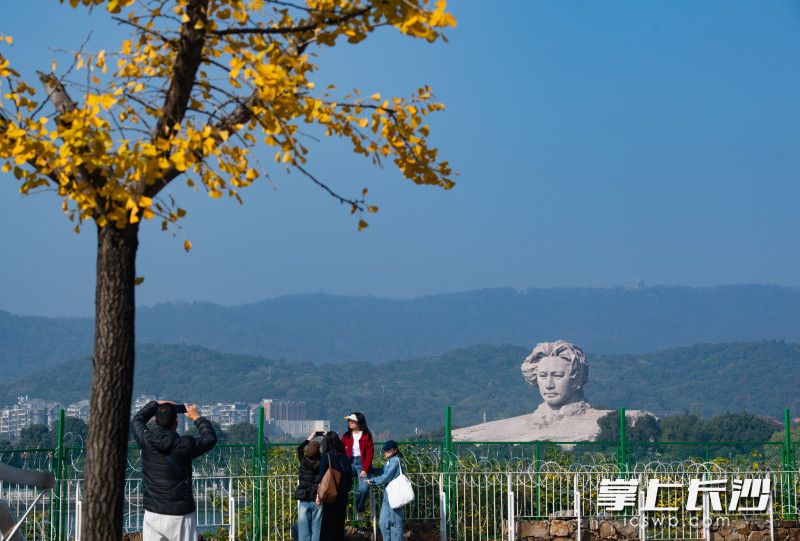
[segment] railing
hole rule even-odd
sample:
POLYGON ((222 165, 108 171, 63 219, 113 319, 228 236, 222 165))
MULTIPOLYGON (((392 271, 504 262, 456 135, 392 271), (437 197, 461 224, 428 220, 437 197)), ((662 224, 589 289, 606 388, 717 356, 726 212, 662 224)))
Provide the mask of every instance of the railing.
MULTIPOLYGON (((716 518, 706 504, 703 511, 679 512, 676 525, 657 512, 643 513, 630 508, 626 513, 611 513, 598 506, 597 495, 602 479, 639 479, 641 486, 653 478, 672 484, 687 484, 690 477, 770 478, 771 484, 769 512, 752 516, 765 520, 797 520, 798 512, 797 444, 787 436, 783 442, 630 442, 621 430, 620 442, 461 442, 451 441, 449 407, 444 438, 439 441, 402 442, 405 472, 415 485, 416 501, 405 509, 406 523, 437 532, 442 540, 512 540, 521 524, 532 521, 560 518, 573 521, 578 528, 585 527, 584 519, 633 520, 641 524, 640 537, 674 539, 711 537, 703 519, 716 518)), ((297 464, 294 444, 269 444, 263 440, 263 422, 255 444, 222 445, 194 462, 194 485, 199 529, 207 539, 291 540, 291 525, 297 521, 297 504, 293 498, 297 464)), ((64 445, 64 434, 58 429, 58 447, 51 449, 20 449, 0 451, 0 461, 30 469, 48 469, 57 475, 56 487, 35 505, 24 524, 23 533, 32 540, 80 539, 80 511, 82 506, 84 449, 64 445)), ((129 451, 125 494, 124 531, 140 531, 143 517, 140 453, 134 446, 129 451)), ((5 500, 19 517, 35 499, 36 492, 28 488, 0 483, 0 500, 5 500)), ((374 528, 375 514, 380 506, 374 502, 361 527, 374 528)), ((662 493, 665 502, 676 499, 681 489, 669 488, 662 493)), ((381 492, 373 489, 371 498, 380 503, 381 492)), ((728 514, 724 517, 742 518, 742 514, 728 514)))
MULTIPOLYGON (((470 540, 514 539, 518 526, 526 522, 558 519, 583 523, 587 519, 610 519, 627 522, 636 530, 641 527, 645 539, 668 539, 711 538, 702 530, 715 519, 777 521, 796 515, 800 480, 797 472, 762 472, 725 470, 712 463, 682 464, 649 464, 628 473, 594 466, 567 468, 555 463, 543 463, 538 470, 456 471, 448 476, 440 472, 407 472, 415 488, 416 500, 404 511, 406 523, 414 527, 423 526, 438 533, 441 539, 470 540), (771 483, 769 507, 759 512, 727 512, 730 492, 719 494, 724 512, 716 513, 708 507, 708 496, 702 497, 702 510, 690 511, 680 504, 686 497, 686 488, 693 479, 725 479, 729 485, 735 479, 769 478, 771 483), (608 479, 638 479, 637 503, 619 513, 602 507, 597 497, 602 481, 608 479), (647 481, 653 479, 670 486, 658 493, 658 506, 676 505, 680 510, 668 512, 642 512, 647 481), (450 488, 449 501, 444 498, 448 483, 450 488)), ((297 504, 293 497, 296 475, 268 474, 259 476, 195 477, 193 482, 197 508, 198 529, 206 539, 232 540, 241 539, 287 541, 291 539, 291 525, 297 522, 297 504)), ((56 532, 51 517, 52 497, 40 502, 25 524, 24 532, 30 540, 80 539, 80 512, 82 504, 83 480, 73 479, 64 482, 59 508, 60 530, 56 532)), ((124 530, 130 532, 140 531, 144 514, 141 478, 126 480, 125 495, 124 530)), ((15 511, 22 512, 33 499, 33 491, 12 487, 2 487, 0 493, 15 511)), ((382 495, 375 488, 366 522, 359 525, 370 530, 382 495)))

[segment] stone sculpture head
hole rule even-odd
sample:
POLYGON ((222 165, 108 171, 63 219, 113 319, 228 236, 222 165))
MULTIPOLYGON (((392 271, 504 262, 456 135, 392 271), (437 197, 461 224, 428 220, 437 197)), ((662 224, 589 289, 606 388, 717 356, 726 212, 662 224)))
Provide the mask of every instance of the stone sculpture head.
POLYGON ((546 342, 537 344, 528 357, 523 361, 521 368, 523 376, 530 385, 538 388, 545 402, 553 409, 558 409, 567 404, 583 400, 583 389, 588 379, 588 367, 585 355, 580 347, 562 340, 554 342, 546 342))

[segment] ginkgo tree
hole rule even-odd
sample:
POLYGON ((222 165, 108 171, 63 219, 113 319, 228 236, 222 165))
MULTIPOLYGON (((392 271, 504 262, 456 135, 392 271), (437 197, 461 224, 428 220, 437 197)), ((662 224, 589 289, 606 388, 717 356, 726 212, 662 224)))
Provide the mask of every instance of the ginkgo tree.
POLYGON ((426 85, 406 97, 384 98, 373 90, 340 92, 332 85, 315 79, 315 49, 362 42, 382 26, 431 43, 443 38, 441 31, 456 24, 442 0, 231 0, 67 0, 74 9, 107 9, 109 20, 128 30, 117 50, 76 50, 64 66, 45 66, 33 80, 24 78, 13 60, 13 36, 3 36, 0 51, 0 162, 7 178, 17 178, 22 193, 53 191, 76 230, 92 222, 97 233, 95 341, 82 525, 84 540, 119 539, 121 532, 129 416, 134 370, 136 255, 141 224, 152 220, 169 232, 186 213, 166 188, 181 182, 214 198, 231 197, 241 201, 243 189, 260 179, 290 171, 318 185, 354 213, 358 230, 367 226, 366 217, 379 209, 366 199, 367 190, 348 197, 314 172, 313 149, 320 139, 311 134, 343 139, 352 149, 378 165, 392 163, 403 177, 417 184, 452 188, 452 168, 428 142, 427 115, 443 108, 426 85))

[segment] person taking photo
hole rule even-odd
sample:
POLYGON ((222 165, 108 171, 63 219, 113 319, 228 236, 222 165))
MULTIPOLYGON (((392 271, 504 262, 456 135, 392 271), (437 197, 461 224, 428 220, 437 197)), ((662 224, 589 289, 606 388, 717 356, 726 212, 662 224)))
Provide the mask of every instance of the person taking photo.
POLYGON ((317 491, 317 484, 316 480, 320 470, 321 447, 320 442, 315 438, 324 436, 324 432, 314 432, 296 448, 299 462, 298 473, 298 485, 295 492, 295 497, 298 501, 298 541, 319 541, 322 521, 322 506, 316 503, 317 491))
POLYGON ((133 418, 131 424, 134 438, 141 449, 142 464, 144 521, 143 526, 143 541, 197 541, 196 506, 192 485, 192 460, 211 450, 217 442, 217 437, 210 421, 201 416, 196 405, 190 404, 177 405, 169 401, 150 401, 133 418), (177 434, 178 416, 179 411, 195 423, 200 437, 177 434), (155 424, 150 426, 146 423, 155 416, 155 424))

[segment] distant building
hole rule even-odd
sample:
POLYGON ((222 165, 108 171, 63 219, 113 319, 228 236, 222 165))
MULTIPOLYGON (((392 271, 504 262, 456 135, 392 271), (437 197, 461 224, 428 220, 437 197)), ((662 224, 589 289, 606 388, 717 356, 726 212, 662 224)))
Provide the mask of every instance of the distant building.
POLYGON ((268 433, 275 434, 281 434, 290 436, 294 438, 303 438, 316 431, 324 431, 326 432, 330 430, 330 420, 306 420, 276 420, 267 422, 268 428, 268 433))
POLYGON ((79 418, 88 424, 90 411, 90 401, 86 399, 77 402, 68 406, 66 409, 65 415, 69 417, 79 418))
POLYGON ((330 427, 330 420, 316 420, 307 418, 307 407, 305 401, 295 401, 279 399, 263 399, 260 403, 254 404, 250 407, 250 423, 257 426, 258 422, 259 408, 263 406, 264 410, 265 432, 272 435, 285 435, 295 438, 304 437, 315 431, 328 431, 330 427))
POLYGON ((263 399, 261 403, 256 406, 256 416, 258 406, 263 406, 265 421, 290 421, 307 419, 306 408, 306 401, 294 401, 278 399, 263 399))
POLYGON ((200 414, 213 422, 218 423, 223 430, 227 430, 231 425, 250 422, 250 406, 245 403, 219 403, 211 405, 205 405, 199 406, 200 414))
POLYGON ((49 427, 55 424, 62 406, 54 402, 48 402, 38 399, 31 399, 27 396, 18 397, 17 404, 0 409, 0 438, 17 439, 22 429, 35 424, 41 424, 49 427))

